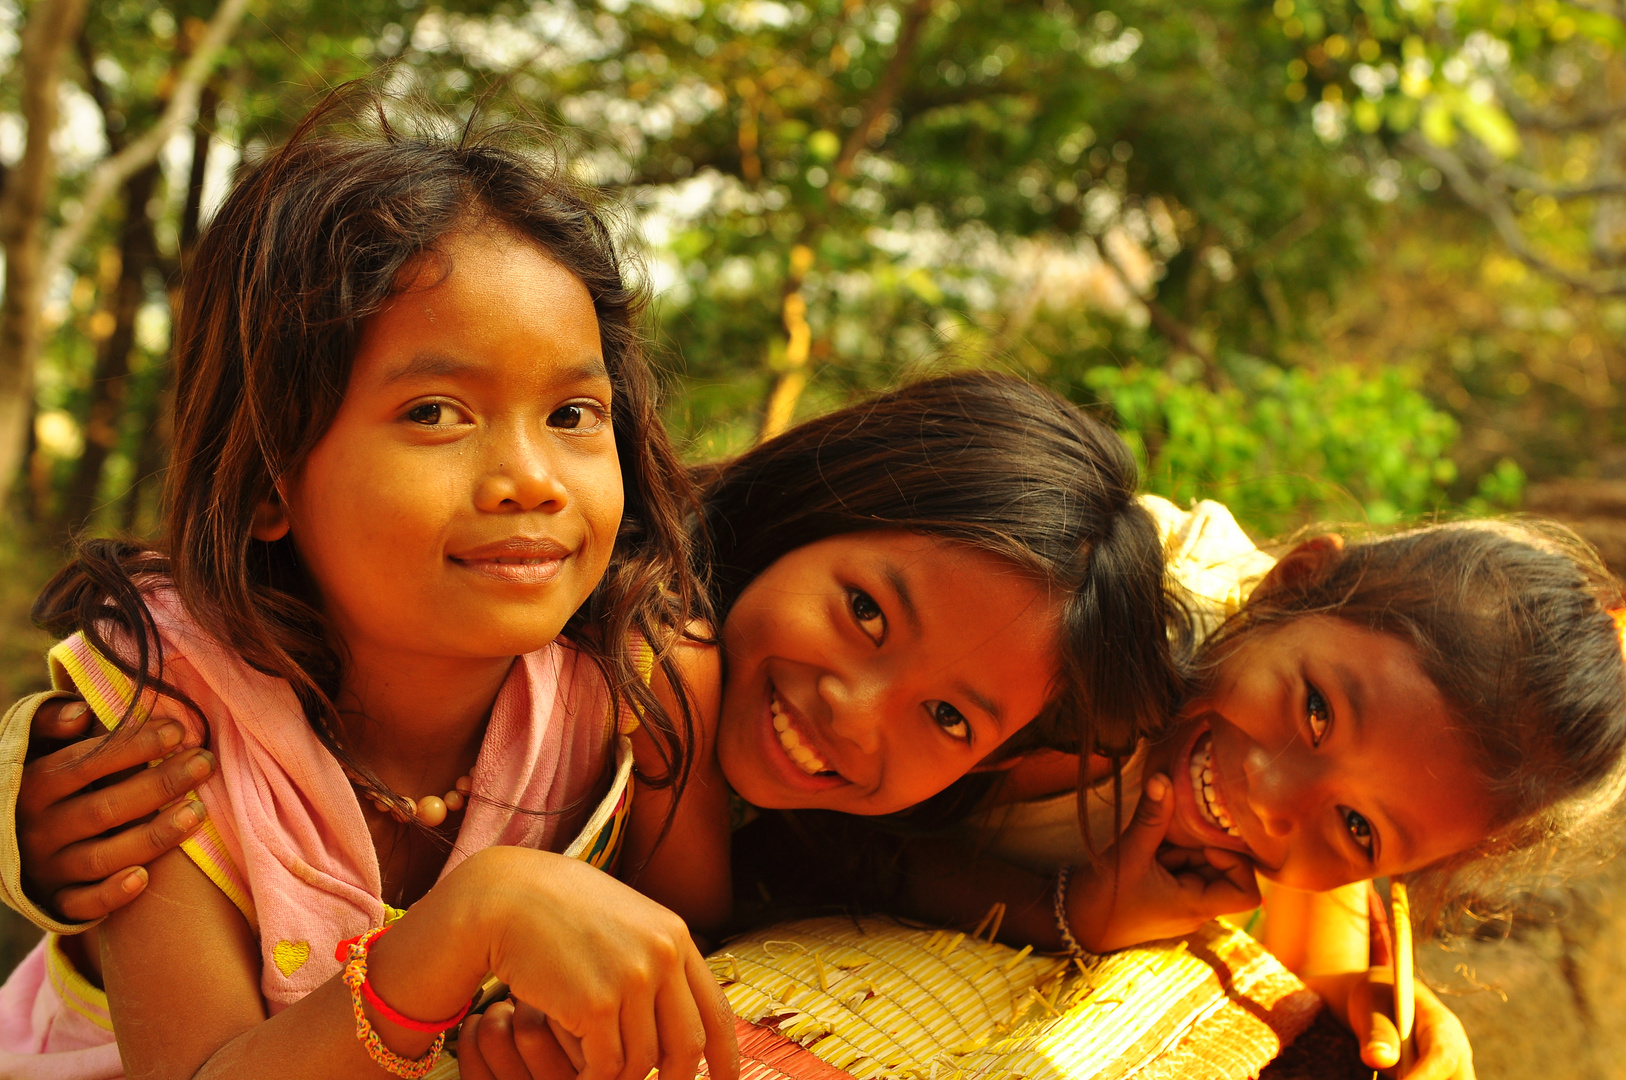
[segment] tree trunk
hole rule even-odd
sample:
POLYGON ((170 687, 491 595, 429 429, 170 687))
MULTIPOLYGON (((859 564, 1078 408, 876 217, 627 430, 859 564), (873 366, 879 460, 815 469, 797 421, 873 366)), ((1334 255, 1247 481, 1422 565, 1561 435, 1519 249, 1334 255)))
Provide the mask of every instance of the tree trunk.
POLYGON ((0 498, 10 491, 24 451, 27 425, 32 418, 33 366, 41 333, 40 310, 48 282, 42 279, 43 225, 55 173, 51 139, 57 124, 58 85, 64 56, 84 18, 88 0, 33 0, 21 35, 19 65, 22 77, 22 112, 28 130, 23 157, 8 173, 0 204, 0 240, 6 259, 4 299, 0 303, 0 498))
POLYGON ((128 390, 130 358, 134 344, 136 319, 145 299, 147 274, 157 268, 159 257, 152 223, 147 208, 160 176, 160 167, 156 161, 131 176, 125 185, 125 217, 120 233, 120 274, 107 308, 114 317, 114 330, 100 345, 91 384, 91 398, 84 425, 84 451, 77 463, 63 505, 61 524, 67 534, 79 533, 88 525, 95 510, 105 463, 117 444, 128 390))
MULTIPOLYGON (((139 435, 131 486, 125 494, 121 514, 121 527, 125 533, 134 534, 139 528, 144 489, 160 470, 167 450, 172 399, 173 361, 167 354, 157 375, 157 386, 136 421, 139 435)), ((192 153, 186 199, 181 216, 177 268, 169 283, 172 328, 170 350, 173 351, 174 329, 179 317, 179 292, 200 232, 202 203, 208 160, 219 97, 213 85, 204 86, 200 99, 199 114, 193 130, 192 153)))

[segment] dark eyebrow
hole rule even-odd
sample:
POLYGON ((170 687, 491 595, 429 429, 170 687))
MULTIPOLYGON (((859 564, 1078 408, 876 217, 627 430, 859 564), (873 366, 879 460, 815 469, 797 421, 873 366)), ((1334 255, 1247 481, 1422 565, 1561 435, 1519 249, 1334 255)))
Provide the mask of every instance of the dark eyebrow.
POLYGON ((467 374, 476 369, 474 364, 438 353, 424 353, 416 355, 406 363, 390 371, 381 382, 386 386, 411 379, 437 377, 453 377, 467 374))
POLYGON ((918 612, 912 597, 907 579, 901 567, 893 563, 887 562, 882 565, 883 574, 897 596, 905 617, 911 628, 918 635, 921 631, 921 623, 918 612))
MULTIPOLYGON (((382 381, 385 386, 416 378, 446 378, 464 376, 479 372, 480 365, 439 353, 422 353, 387 374, 382 381)), ((601 357, 592 357, 556 370, 553 375, 558 382, 569 382, 608 378, 608 369, 601 357)))
POLYGON ((1349 668, 1336 662, 1331 666, 1340 688, 1353 713, 1349 720, 1357 730, 1361 727, 1365 696, 1364 689, 1357 675, 1349 668))
POLYGON ((998 728, 1003 732, 1004 726, 1004 715, 1003 710, 999 703, 985 696, 963 681, 956 684, 955 688, 994 720, 998 728))

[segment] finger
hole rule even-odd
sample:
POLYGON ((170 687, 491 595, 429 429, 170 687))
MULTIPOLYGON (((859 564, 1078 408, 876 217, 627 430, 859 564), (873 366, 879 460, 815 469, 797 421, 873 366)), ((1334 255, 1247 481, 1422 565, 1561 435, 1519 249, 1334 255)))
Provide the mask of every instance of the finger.
POLYGON ((127 904, 141 894, 148 884, 148 872, 144 866, 132 866, 119 871, 101 882, 85 886, 73 886, 58 890, 51 899, 55 909, 68 922, 90 922, 101 918, 127 904))
POLYGON ((186 729, 178 723, 162 721, 140 725, 138 729, 84 740, 31 762, 25 768, 18 809, 25 811, 41 808, 61 801, 100 780, 169 756, 185 744, 186 729))
POLYGON ((666 1080, 693 1080, 704 1050, 706 1035, 695 996, 695 990, 689 985, 686 970, 674 973, 673 978, 656 998, 655 1007, 659 1038, 659 1075, 666 1080))
POLYGON ((658 993, 640 994, 626 998, 623 1004, 621 1019, 624 1059, 618 1080, 644 1080, 658 1064, 665 1032, 660 1025, 657 1009, 658 993))
POLYGON ((487 1008, 478 1027, 478 1052, 485 1066, 497 1080, 533 1080, 515 1042, 513 1026, 514 1007, 508 1001, 495 1002, 487 1008))
POLYGON ((41 705, 35 713, 30 730, 30 739, 54 742, 65 742, 79 739, 90 731, 93 714, 86 703, 81 700, 56 700, 41 705))
MULTIPOLYGON (((29 852, 64 849, 79 842, 101 837, 108 831, 148 817, 175 802, 207 780, 218 764, 207 750, 186 751, 152 769, 145 769, 117 783, 85 792, 37 814, 37 825, 31 822, 30 836, 20 838, 29 852)), ((117 860, 120 864, 148 862, 183 839, 185 834, 160 828, 150 835, 151 846, 122 849, 117 860)), ((201 822, 181 815, 160 814, 154 821, 188 831, 201 822)), ((81 881, 102 876, 93 872, 81 881)))
POLYGON ((564 1051, 574 1071, 580 1074, 585 1068, 585 1058, 582 1052, 580 1039, 561 1026, 557 1021, 549 1016, 548 1021, 549 1030, 564 1051))
POLYGON ((1445 1007, 1425 984, 1416 981, 1416 1022, 1413 1035, 1418 1059, 1405 1080, 1474 1080, 1471 1046, 1461 1023, 1452 1011, 1445 1007))
POLYGON ((704 1054, 710 1076, 715 1080, 737 1080, 740 1068, 734 1016, 722 988, 698 951, 692 951, 686 962, 685 971, 704 1034, 704 1054))
POLYGON ((1155 858, 1167 832, 1173 809, 1172 788, 1167 776, 1160 773, 1147 778, 1132 820, 1118 841, 1119 871, 1127 880, 1136 876, 1136 869, 1149 865, 1155 858))
POLYGON ((146 821, 108 836, 79 841, 68 845, 49 859, 46 872, 40 875, 43 880, 72 886, 101 880, 121 868, 150 864, 166 852, 178 846, 200 827, 207 817, 207 808, 198 800, 188 800, 168 809, 146 821))
POLYGON ((512 1022, 515 1045, 524 1064, 534 1080, 574 1080, 576 1070, 571 1060, 549 1027, 547 1017, 538 1010, 521 1002, 515 1002, 512 1022))
POLYGON ((579 1072, 580 1080, 611 1080, 623 1074, 626 1057, 621 1030, 622 1016, 619 1009, 587 1011, 584 1016, 585 1022, 580 1031, 572 1033, 579 1037, 582 1066, 579 1072))
POLYGON ((483 1021, 483 1014, 470 1014, 463 1023, 459 1032, 456 1050, 460 1080, 498 1080, 485 1062, 479 1050, 479 1031, 483 1021))
POLYGON ((1399 1035, 1392 1018, 1393 999, 1392 986, 1364 977, 1351 991, 1348 1006, 1350 1026, 1361 1048, 1362 1061, 1371 1069, 1389 1069, 1399 1062, 1399 1035))

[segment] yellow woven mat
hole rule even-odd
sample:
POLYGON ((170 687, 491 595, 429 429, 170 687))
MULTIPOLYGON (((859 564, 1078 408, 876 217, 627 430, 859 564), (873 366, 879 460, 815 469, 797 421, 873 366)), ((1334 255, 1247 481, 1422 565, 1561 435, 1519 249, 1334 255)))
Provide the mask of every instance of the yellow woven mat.
POLYGON ((1253 1076, 1312 1020, 1320 1002, 1249 936, 1218 922, 1187 938, 1109 954, 1089 964, 1019 951, 963 934, 910 928, 886 919, 826 918, 783 925, 737 939, 708 959, 738 1017, 770 1027, 855 1078, 1091 1080, 1253 1076))

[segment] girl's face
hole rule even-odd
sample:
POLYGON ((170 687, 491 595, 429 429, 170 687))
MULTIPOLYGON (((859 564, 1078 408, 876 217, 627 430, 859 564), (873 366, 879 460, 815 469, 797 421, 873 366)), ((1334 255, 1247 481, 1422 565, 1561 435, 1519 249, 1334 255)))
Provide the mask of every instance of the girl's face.
POLYGON ((1296 889, 1315 890, 1417 869, 1471 847, 1489 835, 1495 818, 1489 791, 1452 726, 1446 700, 1421 668, 1413 648, 1399 639, 1329 616, 1306 616, 1247 636, 1222 664, 1213 690, 1187 708, 1191 723, 1154 752, 1153 764, 1173 777, 1176 808, 1168 839, 1183 846, 1224 848, 1248 854, 1264 877, 1296 889))
POLYGON ((610 418, 611 392, 592 300, 583 283, 533 242, 505 230, 476 228, 456 232, 401 271, 402 291, 366 323, 339 413, 291 482, 282 485, 283 503, 262 506, 254 535, 272 540, 290 530, 337 633, 353 652, 476 658, 519 655, 547 645, 590 593, 606 569, 622 514, 623 489, 610 418))
POLYGON ((722 625, 725 677, 718 741, 720 764, 732 787, 751 804, 767 808, 821 808, 868 816, 895 812, 921 802, 960 778, 1041 711, 1055 678, 1059 608, 1042 586, 1011 564, 968 547, 910 533, 879 531, 843 535, 806 545, 780 558, 744 589, 722 625))

